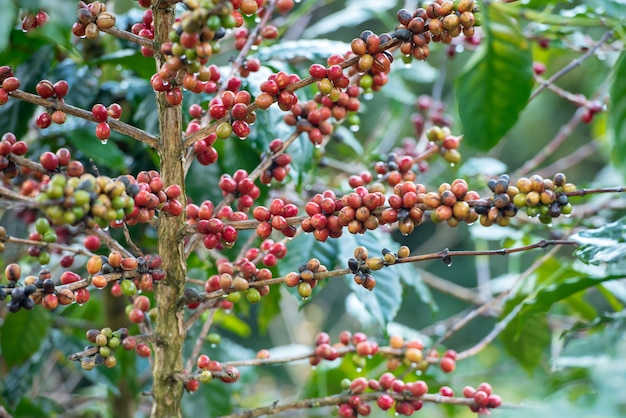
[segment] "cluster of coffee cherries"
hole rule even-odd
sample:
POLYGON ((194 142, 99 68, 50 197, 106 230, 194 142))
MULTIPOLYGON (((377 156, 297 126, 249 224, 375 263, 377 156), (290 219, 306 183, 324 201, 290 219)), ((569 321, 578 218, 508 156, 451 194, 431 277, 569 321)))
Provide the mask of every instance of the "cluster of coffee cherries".
MULTIPOLYGON (((468 183, 463 179, 455 179, 452 184, 446 183, 442 183, 436 192, 428 192, 418 197, 423 203, 425 208, 431 210, 431 220, 436 223, 447 222, 449 226, 457 226, 460 222, 473 223, 478 219, 478 212, 475 205, 472 207, 469 202, 474 202, 479 198, 479 194, 474 191, 468 190, 468 183)), ((501 206, 502 211, 502 215, 511 216, 511 210, 516 211, 509 206, 501 206)))
POLYGON ((267 80, 263 81, 260 85, 261 93, 255 97, 255 104, 261 109, 267 109, 276 101, 280 109, 284 111, 289 111, 298 101, 298 97, 294 92, 288 91, 287 87, 301 80, 297 74, 287 74, 284 70, 270 75, 267 80))
MULTIPOLYGON (((35 223, 35 231, 29 234, 29 239, 35 241, 46 243, 53 243, 57 242, 58 238, 56 231, 51 226, 49 222, 46 218, 39 218, 35 223)), ((41 265, 47 265, 50 261, 50 254, 45 246, 39 245, 31 245, 28 250, 28 254, 33 257, 37 257, 38 261, 41 265)))
POLYGON ((291 170, 290 165, 292 160, 290 155, 284 152, 284 142, 280 139, 275 139, 270 142, 269 149, 269 154, 263 154, 262 158, 271 157, 272 161, 269 167, 263 171, 260 177, 261 183, 269 185, 273 179, 281 183, 287 176, 291 170))
POLYGON ((216 131, 217 137, 221 139, 226 139, 233 133, 241 139, 245 139, 250 133, 250 124, 254 123, 256 119, 256 112, 248 112, 248 107, 251 102, 251 96, 248 91, 242 90, 236 93, 232 90, 227 90, 222 93, 221 98, 213 98, 209 104, 209 113, 212 119, 217 120, 224 118, 230 110, 230 121, 223 122, 218 125, 216 131))
POLYGON ((150 310, 151 301, 147 296, 143 295, 139 295, 134 298, 133 303, 127 306, 126 311, 130 321, 137 324, 142 323, 146 320, 147 315, 150 310))
POLYGON ((9 93, 16 90, 20 87, 20 81, 14 74, 12 67, 8 66, 0 66, 0 105, 3 105, 7 103, 9 98, 9 93))
MULTIPOLYGON (((270 291, 269 285, 265 285, 258 287, 250 285, 254 282, 268 280, 272 278, 272 272, 267 268, 258 268, 254 261, 246 256, 239 259, 234 263, 224 259, 218 260, 217 265, 218 274, 211 276, 205 283, 205 289, 207 293, 211 293, 220 289, 229 295, 225 298, 228 302, 235 303, 239 301, 243 295, 249 303, 255 304, 259 302, 262 297, 267 295, 270 291)), ((259 254, 246 254, 252 257, 259 254)), ((189 307, 194 309, 197 305, 189 307)))
POLYGON ((19 174, 19 170, 17 164, 10 159, 10 155, 23 156, 28 150, 28 146, 26 142, 17 140, 16 136, 12 133, 5 133, 0 140, 0 171, 6 180, 14 178, 19 174))
POLYGON ((87 271, 90 275, 90 283, 99 289, 105 288, 111 279, 116 279, 111 288, 111 293, 115 296, 134 296, 138 291, 143 292, 152 291, 154 282, 157 282, 165 278, 166 273, 161 267, 162 263, 162 259, 159 255, 151 254, 144 256, 134 257, 130 256, 124 257, 120 252, 113 250, 107 256, 101 255, 97 255, 90 257, 87 263, 87 271))
POLYGON ((228 174, 223 174, 220 178, 218 185, 224 196, 231 194, 235 196, 237 200, 237 208, 241 211, 246 210, 253 206, 254 202, 260 195, 260 189, 248 175, 247 171, 243 169, 239 169, 234 172, 232 176, 228 174))
POLYGON ((9 282, 7 286, 0 286, 0 300, 6 299, 7 293, 6 288, 10 290, 11 299, 7 305, 8 311, 13 313, 17 312, 22 308, 30 310, 35 306, 35 302, 30 296, 35 293, 36 289, 35 285, 21 286, 17 285, 21 275, 21 267, 17 263, 12 263, 5 266, 4 276, 9 282))
POLYGON ((112 352, 120 346, 127 350, 134 350, 140 357, 149 357, 151 353, 150 347, 146 344, 137 342, 135 338, 129 335, 129 331, 125 327, 114 331, 107 327, 100 330, 95 329, 91 329, 86 332, 86 337, 89 342, 95 345, 85 346, 85 351, 93 352, 93 354, 82 356, 80 359, 82 369, 89 371, 93 369, 97 366, 103 365, 108 368, 114 368, 117 364, 117 359, 112 352))
POLYGON ((102 104, 95 104, 92 108, 92 114, 94 118, 98 123, 95 129, 95 136, 104 144, 106 144, 111 133, 110 127, 107 121, 109 117, 118 120, 121 116, 122 112, 122 108, 118 103, 114 103, 107 107, 102 104))
POLYGON ((386 248, 382 248, 382 257, 369 257, 368 249, 362 246, 357 246, 354 251, 354 257, 348 260, 348 267, 354 276, 353 278, 355 283, 371 291, 376 286, 376 281, 370 272, 380 270, 386 266, 395 264, 399 258, 404 258, 410 256, 410 251, 408 247, 402 245, 399 249, 397 254, 386 248))
POLYGON ((34 14, 30 13, 26 13, 22 18, 22 30, 25 32, 29 32, 39 27, 42 27, 48 22, 49 18, 48 14, 44 10, 40 10, 34 14))
MULTIPOLYGON (((23 283, 19 283, 21 273, 21 269, 18 264, 12 263, 5 268, 5 276, 9 282, 8 286, 0 288, 0 299, 4 299, 9 292, 11 296, 11 300, 6 308, 11 312, 16 312, 23 308, 29 310, 35 306, 41 304, 47 309, 55 309, 59 304, 68 305, 75 302, 82 305, 89 299, 90 295, 88 290, 84 288, 80 288, 73 291, 66 287, 57 288, 49 270, 45 268, 40 271, 38 277, 30 275, 24 278, 23 283)), ((81 280, 79 275, 71 271, 64 271, 60 278, 60 284, 65 285, 81 280)))
MULTIPOLYGON (((161 52, 167 57, 165 63, 153 77, 151 81, 153 88, 157 91, 167 91, 174 87, 177 73, 182 70, 189 79, 187 84, 191 83, 191 79, 203 83, 210 80, 210 71, 206 65, 213 54, 220 52, 221 47, 218 41, 226 35, 226 30, 242 24, 243 20, 236 19, 232 4, 228 2, 221 2, 219 7, 192 0, 188 0, 184 2, 187 9, 173 25, 169 35, 169 41, 161 44, 161 52)), ((144 15, 143 23, 137 24, 138 36, 153 38, 153 27, 152 14, 144 15)), ((147 56, 151 51, 141 51, 147 56)))
MULTIPOLYGON (((83 176, 85 170, 83 164, 77 160, 72 160, 71 152, 67 148, 61 147, 55 153, 48 151, 41 154, 39 158, 39 162, 43 168, 51 173, 63 173, 70 177, 74 177, 78 178, 83 176)), ((36 185, 32 185, 27 188, 23 185, 23 189, 29 192, 24 195, 29 195, 37 188, 36 185), (30 189, 34 187, 31 191, 30 189)))
MULTIPOLYGON (((330 106, 320 106, 316 101, 312 100, 304 104, 295 104, 292 108, 290 113, 284 116, 284 122, 290 126, 295 126, 297 131, 306 133, 309 139, 314 145, 318 146, 322 144, 324 139, 333 132, 333 126, 329 120, 332 115, 331 109, 333 102, 329 98, 330 106)), ((320 102, 322 97, 328 98, 319 94, 320 102)))
POLYGON ((397 13, 397 18, 400 24, 394 33, 396 37, 402 41, 400 49, 403 54, 419 60, 424 60, 430 55, 429 42, 441 42, 447 44, 451 43, 454 38, 462 34, 468 37, 474 35, 474 27, 480 24, 477 14, 478 10, 473 0, 462 0, 455 2, 448 0, 435 0, 424 8, 420 7, 413 12, 406 9, 400 9, 397 13))
MULTIPOLYGON (((278 29, 275 25, 268 24, 263 27, 253 41, 252 45, 256 46, 260 45, 263 40, 272 40, 278 38, 278 29)), ((240 27, 234 31, 235 40, 234 45, 237 50, 242 50, 248 41, 250 35, 250 31, 244 27, 240 27)))
POLYGON ((78 8, 77 19, 72 28, 73 35, 83 38, 92 39, 98 38, 100 30, 106 30, 112 28, 116 22, 116 17, 111 13, 106 10, 106 6, 103 2, 97 1, 87 4, 80 0, 78 8))
MULTIPOLYGON (((154 37, 153 12, 150 8, 151 6, 149 0, 142 0, 138 2, 140 7, 148 8, 144 12, 141 21, 132 25, 131 28, 131 32, 136 35, 146 39, 152 40, 154 37)), ((152 57, 154 54, 154 50, 148 47, 142 45, 140 49, 141 54, 146 57, 152 57)))
POLYGON ((248 217, 246 213, 239 211, 233 211, 230 206, 225 206, 218 212, 214 215, 214 204, 209 199, 202 202, 199 206, 191 203, 187 205, 186 212, 188 223, 196 226, 196 232, 203 235, 203 243, 206 249, 220 249, 225 247, 229 248, 233 246, 238 236, 237 230, 231 225, 224 224, 224 221, 232 221, 247 220, 248 217))
POLYGON ((36 202, 50 221, 55 225, 71 225, 83 220, 92 226, 97 225, 104 228, 112 222, 121 221, 134 209, 134 201, 126 192, 126 185, 121 181, 112 179, 106 176, 94 176, 90 174, 84 174, 79 177, 67 177, 60 173, 52 176, 48 182, 42 186, 40 193, 36 196, 36 202))
POLYGON ((416 177, 416 173, 413 169, 414 164, 413 157, 409 155, 400 155, 393 152, 387 156, 386 161, 377 161, 374 166, 374 171, 379 176, 389 185, 393 187, 403 181, 414 181, 416 177))
POLYGON ((385 224, 391 224, 398 221, 400 231, 403 235, 407 235, 413 232, 414 228, 422 223, 424 214, 422 209, 418 205, 421 196, 426 193, 426 189, 424 185, 410 181, 405 181, 394 185, 393 194, 388 197, 388 201, 389 207, 384 209, 380 215, 381 222, 385 224))
POLYGON ((199 355, 196 363, 198 368, 198 370, 192 375, 190 379, 185 382, 185 389, 191 393, 197 391, 200 383, 208 384, 217 377, 224 383, 233 383, 239 380, 240 376, 239 370, 233 366, 229 366, 223 367, 219 361, 213 360, 206 354, 199 355))
POLYGON ((520 208, 525 208, 526 212, 529 217, 537 217, 543 223, 547 224, 551 223, 552 219, 558 217, 562 214, 569 215, 573 209, 566 193, 576 191, 576 186, 572 183, 567 183, 566 176, 562 173, 558 173, 553 176, 553 179, 545 179, 538 175, 534 175, 528 178, 524 177, 517 180, 516 184, 517 194, 512 197, 513 204, 520 208))
MULTIPOLYGON (((53 84, 50 80, 40 80, 36 86, 36 91, 39 96, 55 103, 64 104, 64 98, 68 92, 69 86, 66 80, 60 80, 53 84)), ((55 106, 51 106, 41 113, 40 113, 36 119, 36 124, 39 129, 44 129, 49 127, 52 123, 61 124, 65 123, 67 116, 64 111, 55 108, 55 106)))
MULTIPOLYGON (((173 184, 166 187, 158 171, 153 170, 139 172, 136 178, 131 175, 120 176, 117 181, 121 182, 125 187, 126 192, 133 202, 132 209, 127 212, 123 220, 127 225, 134 225, 138 223, 146 223, 153 220, 157 212, 170 216, 178 216, 182 214, 183 207, 178 199, 183 191, 178 184, 173 184)), ((111 227, 118 227, 122 225, 122 221, 118 220, 111 222, 111 227)))
POLYGON ((303 298, 306 299, 311 296, 312 290, 318 285, 318 278, 316 277, 316 273, 322 273, 328 271, 326 266, 322 265, 318 258, 313 258, 301 265, 300 265, 297 272, 290 272, 285 277, 285 284, 289 287, 297 287, 298 294, 303 298))
POLYGON ((268 238, 274 229, 280 231, 286 236, 293 237, 295 233, 295 229, 293 225, 288 224, 287 218, 293 217, 297 215, 298 209, 296 205, 292 203, 286 203, 283 199, 277 198, 272 200, 268 208, 261 205, 255 207, 253 211, 253 216, 259 223, 256 229, 257 235, 261 238, 268 238))
MULTIPOLYGON (((435 99, 429 95, 424 94, 418 97, 415 104, 417 111, 411 115, 411 119, 415 133, 416 138, 420 138, 424 132, 425 126, 437 126, 441 128, 449 128, 452 126, 453 122, 452 116, 446 112, 446 106, 444 102, 435 99)), ((444 138, 448 135, 443 135, 444 138)))
POLYGON ((349 352, 354 352, 352 359, 356 366, 360 368, 364 367, 366 358, 375 355, 379 352, 379 347, 378 342, 368 339, 367 335, 361 332, 352 333, 344 329, 339 335, 339 341, 335 344, 331 345, 330 337, 326 332, 321 332, 316 335, 314 353, 309 359, 309 363, 313 366, 317 365, 323 360, 332 361, 340 357, 349 352))
POLYGON ((431 142, 431 146, 438 146, 442 156, 449 164, 456 165, 461 161, 461 155, 458 149, 463 136, 456 136, 452 135, 450 129, 447 127, 432 126, 426 133, 427 137, 431 142))

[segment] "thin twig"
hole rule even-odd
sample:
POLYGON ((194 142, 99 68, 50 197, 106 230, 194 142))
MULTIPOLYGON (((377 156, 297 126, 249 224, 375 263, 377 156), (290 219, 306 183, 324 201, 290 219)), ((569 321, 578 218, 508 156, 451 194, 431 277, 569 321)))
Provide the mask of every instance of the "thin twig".
POLYGON ((194 364, 194 360, 197 358, 204 343, 207 335, 212 325, 213 321, 217 308, 213 307, 210 311, 208 316, 203 325, 201 330, 196 339, 192 353, 188 359, 185 368, 185 372, 190 373, 191 372, 194 364))
POLYGON ((595 54, 598 49, 610 39, 613 37, 613 31, 606 31, 598 42, 589 49, 581 56, 575 59, 542 83, 539 86, 530 96, 529 101, 533 100, 534 98, 551 84, 552 84, 558 79, 580 65, 586 60, 595 54))
MULTIPOLYGON (((49 100, 33 94, 20 90, 15 90, 9 93, 13 97, 26 102, 53 109, 60 110, 66 113, 89 121, 96 122, 96 120, 91 112, 85 110, 56 100, 49 100)), ((107 122, 110 126, 112 130, 116 131, 144 143, 153 148, 158 147, 158 141, 157 137, 131 125, 108 117, 107 122)))

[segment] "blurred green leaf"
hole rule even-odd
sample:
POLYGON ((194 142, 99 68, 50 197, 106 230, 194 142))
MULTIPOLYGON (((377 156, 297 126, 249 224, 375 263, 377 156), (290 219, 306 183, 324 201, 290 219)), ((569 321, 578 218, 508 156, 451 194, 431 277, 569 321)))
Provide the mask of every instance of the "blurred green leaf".
POLYGON ((523 328, 518 329, 514 320, 509 324, 500 335, 500 339, 509 354, 515 358, 528 372, 531 372, 536 366, 540 364, 544 350, 549 346, 551 338, 551 333, 546 316, 534 315, 525 320, 523 328))
POLYGON ((622 52, 616 64, 610 89, 610 96, 608 108, 608 125, 612 146, 611 154, 613 162, 620 170, 626 180, 626 52, 622 52))
POLYGON ((482 151, 486 151, 494 147, 515 124, 519 118, 519 114, 525 107, 530 94, 533 80, 532 69, 532 57, 529 44, 517 24, 503 15, 495 7, 485 7, 485 18, 484 31, 486 37, 456 81, 455 88, 458 101, 459 115, 463 125, 464 143, 482 151))
POLYGON ((605 312, 597 316, 593 321, 587 322, 580 321, 575 323, 572 327, 567 330, 564 330, 561 334, 561 338, 583 331, 591 331, 596 330, 606 325, 617 321, 623 323, 626 319, 626 311, 622 311, 618 312, 605 312))
POLYGON ((17 313, 7 315, 4 322, 0 328, 0 349, 3 357, 8 367, 18 365, 29 359, 34 354, 35 354, 46 337, 50 326, 50 317, 49 312, 43 309, 35 309, 28 311, 22 309, 17 313))
POLYGON ((9 43, 11 32, 15 26, 17 18, 18 12, 17 8, 13 7, 9 0, 0 0, 0 9, 4 11, 0 15, 0 52, 3 52, 7 47, 9 43))
POLYGON ((344 27, 352 27, 361 25, 366 21, 372 19, 385 13, 389 13, 389 2, 381 2, 377 0, 351 0, 339 11, 321 19, 314 24, 308 27, 304 33, 304 36, 311 38, 319 37, 320 35, 335 31, 339 28, 344 27))
MULTIPOLYGON (((224 329, 232 333, 241 337, 246 338, 251 335, 251 329, 249 325, 244 321, 239 318, 235 315, 226 313, 222 310, 217 309, 215 313, 214 319, 214 323, 224 329)), ((265 305, 265 298, 263 302, 265 305)))
POLYGON ((606 266, 607 274, 616 275, 621 275, 626 274, 626 232, 625 217, 620 220, 606 225, 596 229, 591 229, 582 231, 570 237, 580 244, 575 253, 578 258, 585 263, 593 265, 601 265, 606 266))

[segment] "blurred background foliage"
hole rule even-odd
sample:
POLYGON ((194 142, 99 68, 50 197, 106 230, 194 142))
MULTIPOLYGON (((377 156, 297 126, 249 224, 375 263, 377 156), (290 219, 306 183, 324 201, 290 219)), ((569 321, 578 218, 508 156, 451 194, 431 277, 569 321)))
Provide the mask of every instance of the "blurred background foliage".
MULTIPOLYGON (((590 253, 575 258, 570 247, 553 252, 523 285, 515 288, 506 306, 480 317, 445 341, 446 347, 461 351, 475 345, 517 304, 526 301, 528 308, 496 340, 475 356, 460 362, 451 376, 432 369, 423 378, 433 387, 447 383, 460 393, 463 386, 488 381, 507 402, 520 403, 525 407, 493 411, 499 417, 555 416, 614 417, 626 415, 624 392, 626 373, 623 305, 626 301, 626 286, 618 278, 624 274, 619 267, 610 271, 590 253)), ((293 159, 291 175, 279 191, 263 189, 265 198, 279 192, 302 200, 322 189, 348 192, 347 175, 368 168, 406 140, 416 140, 411 120, 418 96, 428 94, 442 101, 454 122, 453 133, 476 132, 499 119, 513 119, 502 142, 482 145, 483 136, 462 142, 463 163, 452 167, 440 158, 417 180, 433 188, 464 176, 472 188, 486 194, 485 178, 515 171, 544 148, 577 110, 570 102, 548 90, 525 106, 531 87, 504 74, 469 71, 475 47, 461 41, 452 46, 434 45, 428 61, 405 64, 396 58, 388 86, 362 103, 358 129, 339 128, 325 149, 316 149, 303 136, 289 149, 293 159), (468 108, 477 120, 460 117, 468 108)), ((220 361, 252 358, 258 349, 269 348, 273 357, 309 351, 316 333, 323 330, 335 341, 340 330, 362 331, 384 343, 391 333, 420 338, 428 345, 474 305, 425 285, 423 276, 437 276, 474 291, 483 301, 510 287, 517 276, 544 253, 538 250, 504 257, 459 257, 448 267, 437 260, 385 269, 376 275, 378 286, 372 294, 353 284, 351 277, 332 279, 305 302, 279 286, 257 306, 239 302, 232 313, 219 312, 212 331, 222 336, 220 345, 207 344, 203 352, 220 361)), ((137 417, 149 414, 149 404, 139 393, 151 390, 149 361, 121 352, 118 367, 84 372, 65 357, 85 346, 85 329, 129 325, 124 314, 125 303, 103 292, 93 292, 90 303, 48 311, 37 309, 0 318, 0 404, 16 417, 64 416, 110 417, 123 402, 135 403, 137 417)), ((104 34, 92 42, 71 36, 76 6, 72 0, 0 1, 0 64, 14 66, 24 90, 32 92, 39 79, 67 80, 70 86, 66 102, 89 110, 94 103, 121 103, 125 121, 156 135, 158 117, 149 81, 155 62, 141 55, 137 46, 104 34), (26 34, 19 29, 18 14, 43 8, 50 14, 50 22, 43 28, 26 34)), ((611 194, 574 199, 574 216, 557 218, 552 228, 520 217, 508 228, 425 223, 409 236, 380 231, 362 236, 348 236, 322 244, 303 234, 290 242, 288 255, 273 272, 283 276, 313 256, 329 267, 344 266, 356 245, 367 245, 371 254, 408 244, 414 254, 436 252, 446 248, 476 250, 499 248, 561 237, 618 221, 588 238, 592 244, 611 235, 619 249, 623 243, 624 198, 611 194)), ((283 39, 252 51, 265 66, 243 83, 253 94, 271 71, 284 70, 305 76, 311 62, 325 62, 327 55, 349 51, 349 41, 366 28, 378 33, 394 30, 396 9, 417 7, 417 1, 302 0, 290 15, 275 18, 283 39)), ((505 60, 544 63, 547 78, 584 53, 607 29, 601 19, 615 30, 619 45, 626 6, 619 0, 550 1, 529 0, 498 6, 497 14, 529 41, 525 47, 506 46, 505 60), (506 14, 518 18, 513 25, 506 14)), ((362 370, 348 357, 310 369, 308 363, 262 368, 242 367, 242 379, 234 385, 208 384, 184 398, 185 417, 200 412, 207 417, 284 400, 338 393, 342 377, 379 377, 386 364, 371 358, 362 370)), ((156 154, 137 142, 115 133, 104 147, 93 136, 93 123, 70 117, 65 124, 40 131, 34 126, 35 106, 12 100, 0 109, 1 133, 12 132, 29 143, 32 156, 63 146, 73 149, 74 157, 103 174, 115 176, 159 167, 156 154)), ((253 170, 270 141, 290 135, 279 109, 260 112, 249 139, 218 142, 219 161, 210 167, 194 165, 186 182, 191 201, 220 200, 218 176, 242 168, 253 170)), ((576 164, 561 168, 578 187, 619 186, 624 181, 618 170, 624 159, 611 166, 611 156, 626 153, 619 140, 608 135, 607 114, 603 111, 589 124, 578 124, 565 143, 541 164, 545 168, 592 142, 598 146, 576 164)), ((616 43, 609 43, 555 83, 565 91, 603 99, 609 89, 625 91, 613 77, 619 53, 616 43)), ((214 261, 201 251, 189 259, 189 275, 203 280, 216 272, 214 261)), ((131 2, 111 2, 119 27, 127 29, 143 15, 131 2)), ((38 272, 39 264, 15 248, 8 248, 0 257, 2 266, 18 260, 27 274, 38 272)), ((466 408, 425 405, 425 417, 472 416, 466 408)), ((146 249, 155 248, 155 230, 142 225, 130 228, 136 243, 146 249)), ((28 227, 9 209, 0 220, 12 236, 26 236, 28 227)), ((213 60, 228 74, 228 64, 237 54, 226 39, 222 53, 213 60)), ((513 68, 523 80, 532 81, 531 67, 513 68)), ((209 97, 185 95, 186 103, 208 103, 209 97)), ((300 416, 324 416, 335 410, 302 411, 300 416)), ((200 328, 199 323, 188 333, 189 351, 200 328)), ((313 96, 312 88, 297 92, 301 101, 313 96)), ((50 266, 56 278, 60 271, 54 256, 50 266)), ((225 254, 234 258, 238 247, 225 254)), ((373 416, 388 415, 376 409, 373 416)))

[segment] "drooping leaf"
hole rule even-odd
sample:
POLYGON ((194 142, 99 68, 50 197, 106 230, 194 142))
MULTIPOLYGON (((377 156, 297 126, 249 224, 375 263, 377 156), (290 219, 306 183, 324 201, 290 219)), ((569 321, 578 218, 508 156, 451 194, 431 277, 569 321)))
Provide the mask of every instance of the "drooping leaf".
POLYGON ((29 359, 33 354, 37 352, 40 346, 46 337, 50 324, 50 315, 45 309, 34 309, 30 311, 22 310, 14 314, 7 315, 3 324, 0 328, 0 350, 5 361, 9 367, 18 365, 29 359))
POLYGON ((575 323, 570 329, 564 330, 561 334, 561 338, 576 333, 583 331, 592 331, 600 328, 607 324, 615 322, 621 322, 623 323, 626 319, 626 311, 622 311, 618 312, 605 312, 599 315, 593 320, 589 322, 585 321, 580 321, 575 323))
POLYGON ((532 372, 535 367, 540 364, 542 358, 542 354, 549 344, 551 339, 551 333, 546 316, 534 315, 529 317, 522 329, 518 330, 515 321, 510 322, 500 335, 500 339, 505 347, 508 353, 516 359, 528 372, 532 372))
POLYGON ((457 79, 455 88, 458 99, 459 115, 463 125, 464 143, 482 151, 487 151, 496 145, 518 120, 519 114, 526 104, 532 88, 532 57, 529 45, 518 25, 503 15, 494 7, 485 7, 485 20, 484 29, 486 38, 457 79))
POLYGON ((626 231, 625 218, 620 220, 606 225, 599 228, 582 231, 572 236, 572 239, 576 241, 580 244, 575 253, 578 258, 585 263, 593 265, 601 265, 606 267, 607 274, 614 275, 621 275, 626 274, 626 231))
POLYGON ((613 78, 610 88, 610 97, 608 109, 608 125, 612 146, 611 154, 613 158, 613 162, 620 170, 626 180, 626 52, 622 52, 615 67, 613 78))
POLYGON ((528 326, 527 322, 530 317, 536 313, 547 312, 553 304, 583 290, 590 288, 608 280, 613 280, 619 277, 614 276, 602 277, 588 277, 581 276, 577 277, 573 277, 562 282, 550 285, 539 291, 535 297, 525 302, 517 318, 519 328, 528 326))

